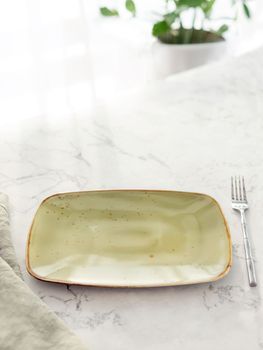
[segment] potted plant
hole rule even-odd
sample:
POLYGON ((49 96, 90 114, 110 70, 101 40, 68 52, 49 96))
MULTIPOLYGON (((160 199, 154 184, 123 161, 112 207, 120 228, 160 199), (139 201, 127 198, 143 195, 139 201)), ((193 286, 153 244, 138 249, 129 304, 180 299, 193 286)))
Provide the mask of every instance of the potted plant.
MULTIPOLYGON (((224 35, 229 29, 231 23, 237 19, 241 8, 248 19, 252 16, 246 0, 228 0, 233 8, 231 16, 222 18, 213 18, 213 11, 216 4, 216 0, 164 0, 166 5, 164 13, 160 17, 153 25, 152 30, 152 35, 157 39, 153 45, 153 50, 155 66, 158 76, 164 77, 170 74, 182 71, 220 58, 226 54, 227 50, 227 44, 224 35), (220 26, 215 24, 220 22, 220 26)), ((134 0, 125 0, 125 8, 134 16, 136 16, 136 6, 134 0)), ((105 16, 119 16, 118 10, 104 7, 100 9, 101 14, 105 16)))

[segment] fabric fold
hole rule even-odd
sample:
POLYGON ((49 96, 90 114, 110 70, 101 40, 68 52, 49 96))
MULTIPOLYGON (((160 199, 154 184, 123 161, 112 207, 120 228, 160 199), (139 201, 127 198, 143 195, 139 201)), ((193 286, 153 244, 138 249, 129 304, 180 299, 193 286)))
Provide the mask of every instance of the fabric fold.
POLYGON ((10 236, 8 210, 8 203, 7 196, 0 193, 0 290, 0 349, 3 350, 62 350, 87 350, 74 333, 69 330, 66 326, 30 289, 23 281, 10 236))
POLYGON ((8 198, 6 194, 0 193, 0 256, 13 270, 21 279, 22 275, 17 260, 15 253, 14 247, 12 243, 10 232, 9 223, 9 215, 8 198))

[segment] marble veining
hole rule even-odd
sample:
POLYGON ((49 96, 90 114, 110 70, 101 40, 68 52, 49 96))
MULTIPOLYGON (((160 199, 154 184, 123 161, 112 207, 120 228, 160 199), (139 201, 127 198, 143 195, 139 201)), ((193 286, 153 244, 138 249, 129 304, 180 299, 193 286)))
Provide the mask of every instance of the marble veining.
POLYGON ((183 73, 144 89, 121 96, 117 99, 103 104, 85 114, 73 114, 57 119, 47 114, 28 119, 14 121, 13 126, 0 129, 0 190, 7 193, 10 197, 13 240, 25 280, 35 293, 82 338, 84 343, 94 350, 131 350, 135 349, 152 350, 196 349, 231 350, 263 349, 262 269, 263 255, 262 217, 263 207, 263 154, 261 145, 263 134, 263 72, 262 68, 263 50, 261 49, 240 58, 183 73), (25 272, 25 247, 27 235, 34 213, 42 200, 53 193, 71 191, 116 188, 133 188, 166 189, 209 193, 219 201, 228 220, 233 239, 233 268, 225 278, 214 283, 142 290, 94 288, 51 284, 35 280, 25 272), (250 207, 248 222, 254 241, 259 284, 257 288, 249 288, 247 280, 239 218, 230 208, 230 175, 243 174, 246 179, 250 207))

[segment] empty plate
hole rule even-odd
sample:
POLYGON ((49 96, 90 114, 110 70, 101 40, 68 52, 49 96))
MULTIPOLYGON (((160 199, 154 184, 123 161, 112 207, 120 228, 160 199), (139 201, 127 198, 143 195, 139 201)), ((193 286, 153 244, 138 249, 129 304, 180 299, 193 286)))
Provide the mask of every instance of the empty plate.
POLYGON ((214 281, 226 275, 231 265, 231 241, 227 223, 217 202, 208 195, 184 192, 145 190, 106 190, 56 194, 44 200, 37 211, 30 230, 27 249, 27 269, 32 276, 45 281, 73 284, 120 287, 145 287, 179 285, 214 281))

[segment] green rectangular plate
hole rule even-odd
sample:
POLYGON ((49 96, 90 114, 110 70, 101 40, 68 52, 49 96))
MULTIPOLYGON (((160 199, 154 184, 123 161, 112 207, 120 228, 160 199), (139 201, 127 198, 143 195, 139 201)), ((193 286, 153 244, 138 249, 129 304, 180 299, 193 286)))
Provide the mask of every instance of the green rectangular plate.
POLYGON ((170 191, 138 190, 107 190, 57 194, 44 200, 37 211, 30 230, 27 248, 27 268, 30 274, 41 280, 60 283, 116 287, 143 287, 166 286, 214 281, 226 275, 231 265, 231 241, 227 223, 217 202, 211 197, 204 194, 170 191))

